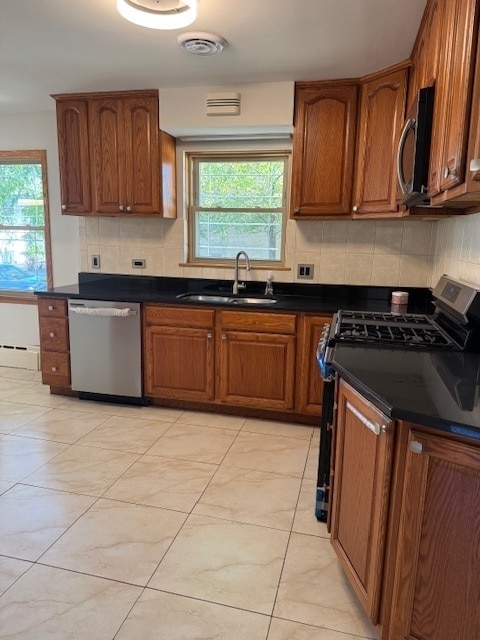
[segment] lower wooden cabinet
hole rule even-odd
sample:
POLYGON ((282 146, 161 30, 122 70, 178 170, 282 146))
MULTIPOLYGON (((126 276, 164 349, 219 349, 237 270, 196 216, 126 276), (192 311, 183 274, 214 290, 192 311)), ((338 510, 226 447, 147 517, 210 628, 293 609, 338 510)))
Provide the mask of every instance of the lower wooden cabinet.
POLYGON ((336 427, 335 477, 331 529, 332 544, 361 603, 374 624, 378 622, 383 573, 383 561, 385 545, 394 438, 394 424, 363 397, 342 381, 339 388, 336 427))
POLYGON ((144 369, 145 395, 149 396, 201 402, 212 401, 214 397, 214 312, 210 310, 187 310, 183 308, 171 308, 146 305, 144 316, 144 369))
POLYGON ((41 356, 42 382, 53 387, 67 388, 71 385, 70 370, 69 337, 67 299, 41 298, 38 301, 39 325, 41 356))
POLYGON ((320 416, 322 407, 323 389, 323 383, 317 366, 316 351, 324 326, 332 321, 332 316, 300 315, 298 327, 296 377, 295 383, 296 395, 296 409, 300 414, 316 415, 320 416))
POLYGON ((231 407, 242 407, 262 411, 307 416, 311 419, 321 413, 322 384, 316 368, 315 351, 321 328, 330 318, 303 314, 262 312, 238 310, 173 307, 146 304, 144 308, 144 376, 145 395, 152 398, 215 404, 231 407))
POLYGON ((294 381, 296 334, 296 314, 271 314, 221 311, 220 316, 221 341, 220 345, 218 397, 221 402, 235 405, 274 410, 292 410, 294 402, 294 381))
POLYGON ((478 612, 480 590, 480 442, 408 422, 392 422, 345 382, 341 380, 338 386, 338 404, 335 428, 336 432, 331 542, 362 605, 376 627, 382 640, 472 640, 480 638, 480 618, 478 612))
POLYGON ((391 602, 391 628, 387 637, 392 640, 472 640, 480 637, 480 617, 478 609, 480 598, 480 448, 422 432, 416 425, 410 425, 406 458, 403 502, 399 524, 394 586, 391 602))

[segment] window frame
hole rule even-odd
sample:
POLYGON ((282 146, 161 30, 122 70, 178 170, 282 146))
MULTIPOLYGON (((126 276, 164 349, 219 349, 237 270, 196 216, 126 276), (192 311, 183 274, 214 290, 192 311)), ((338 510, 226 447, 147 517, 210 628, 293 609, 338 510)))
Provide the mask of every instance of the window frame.
MULTIPOLYGON (((213 267, 232 267, 236 258, 211 258, 205 257, 195 258, 195 214, 198 210, 215 211, 215 209, 202 208, 198 206, 199 189, 198 180, 199 173, 197 169, 199 163, 207 161, 226 162, 233 160, 240 161, 284 160, 283 206, 275 209, 281 211, 282 215, 280 257, 279 261, 255 259, 250 260, 256 269, 282 270, 286 269, 286 231, 289 209, 289 194, 291 163, 291 150, 285 149, 280 150, 242 151, 185 151, 185 162, 187 179, 185 196, 188 240, 186 266, 213 267)), ((236 211, 233 207, 230 211, 236 211)), ((269 209, 264 209, 266 213, 269 209)))
MULTIPOLYGON (((47 163, 46 156, 46 150, 0 150, 0 164, 40 164, 42 173, 42 189, 44 205, 44 225, 41 227, 30 227, 44 231, 45 259, 47 282, 47 288, 53 287, 52 268, 51 241, 50 224, 50 214, 48 192, 47 163)), ((0 289, 0 303, 10 302, 24 304, 37 304, 37 299, 34 292, 30 292, 17 290, 4 290, 0 289)), ((27 228, 26 226, 18 226, 2 225, 0 222, 0 229, 4 229, 11 230, 27 228)))

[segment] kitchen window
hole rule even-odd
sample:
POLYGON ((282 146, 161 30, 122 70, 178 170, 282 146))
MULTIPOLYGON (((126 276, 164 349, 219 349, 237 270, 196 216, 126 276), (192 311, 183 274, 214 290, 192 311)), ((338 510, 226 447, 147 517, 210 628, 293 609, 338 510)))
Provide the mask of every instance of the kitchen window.
POLYGON ((259 265, 282 266, 284 257, 284 241, 287 206, 287 180, 289 153, 284 151, 264 153, 187 153, 188 181, 189 263, 220 264, 231 264, 239 250, 245 250, 251 259, 259 265))
POLYGON ((0 301, 29 302, 34 300, 33 291, 46 289, 51 283, 51 267, 48 202, 47 191, 46 152, 42 150, 30 150, 26 151, 0 151, 0 301))

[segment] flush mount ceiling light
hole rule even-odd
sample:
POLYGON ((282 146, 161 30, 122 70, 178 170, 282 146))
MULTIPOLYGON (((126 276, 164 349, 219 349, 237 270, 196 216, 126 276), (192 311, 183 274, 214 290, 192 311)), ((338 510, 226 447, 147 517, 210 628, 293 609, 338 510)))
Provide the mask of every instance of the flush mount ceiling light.
POLYGON ((202 32, 197 32, 195 33, 184 33, 177 36, 177 42, 181 48, 194 55, 206 56, 220 54, 223 50, 227 43, 223 38, 214 34, 202 32))
POLYGON ((149 28, 166 30, 183 28, 191 24, 197 18, 197 8, 198 0, 117 0, 117 9, 122 16, 127 20, 137 25, 149 28))

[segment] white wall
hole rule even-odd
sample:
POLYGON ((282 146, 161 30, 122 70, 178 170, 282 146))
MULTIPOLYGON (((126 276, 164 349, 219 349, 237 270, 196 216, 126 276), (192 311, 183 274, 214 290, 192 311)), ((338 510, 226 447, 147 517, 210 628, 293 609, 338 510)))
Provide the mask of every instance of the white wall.
MULTIPOLYGON (((52 247, 53 277, 54 285, 59 286, 75 282, 80 268, 78 236, 78 220, 74 217, 60 215, 59 177, 55 111, 52 104, 52 111, 31 113, 0 115, 0 149, 5 150, 14 150, 45 149, 47 153, 47 165, 52 247)), ((0 344, 17 344, 22 345, 39 344, 37 307, 33 305, 0 303, 0 344)))

